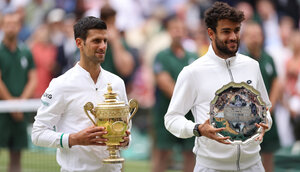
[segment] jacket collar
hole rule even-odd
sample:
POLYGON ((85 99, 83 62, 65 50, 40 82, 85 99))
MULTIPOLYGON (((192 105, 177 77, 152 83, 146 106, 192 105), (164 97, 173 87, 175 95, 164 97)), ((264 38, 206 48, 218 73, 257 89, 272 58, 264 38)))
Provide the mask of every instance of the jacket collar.
POLYGON ((238 53, 235 54, 237 55, 226 59, 224 59, 216 55, 213 49, 212 44, 210 44, 209 48, 207 53, 210 58, 217 63, 222 65, 226 64, 227 61, 229 64, 233 64, 235 62, 238 55, 238 53))

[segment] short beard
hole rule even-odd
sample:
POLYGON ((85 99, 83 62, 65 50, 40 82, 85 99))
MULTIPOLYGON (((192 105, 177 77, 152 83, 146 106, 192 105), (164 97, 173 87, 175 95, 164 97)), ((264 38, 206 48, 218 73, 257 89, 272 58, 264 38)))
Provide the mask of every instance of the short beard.
POLYGON ((226 43, 226 42, 224 43, 218 39, 218 38, 217 36, 215 41, 216 47, 219 51, 220 52, 225 55, 230 57, 235 56, 237 51, 238 51, 239 44, 239 40, 235 41, 232 41, 237 43, 237 47, 236 50, 232 51, 227 48, 226 43))

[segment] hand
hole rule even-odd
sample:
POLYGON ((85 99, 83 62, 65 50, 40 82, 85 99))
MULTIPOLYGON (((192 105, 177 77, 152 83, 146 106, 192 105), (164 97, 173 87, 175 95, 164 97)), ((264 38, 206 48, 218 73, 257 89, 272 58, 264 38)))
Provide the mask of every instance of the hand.
POLYGON ((21 112, 12 112, 14 113, 10 113, 10 114, 14 121, 18 122, 23 121, 24 117, 24 114, 21 112))
POLYGON ((214 128, 211 124, 210 126, 209 120, 206 120, 204 124, 199 125, 198 130, 200 131, 201 135, 217 141, 218 142, 225 144, 230 144, 230 142, 225 141, 230 138, 228 137, 221 137, 216 134, 219 132, 225 130, 225 128, 214 128))
POLYGON ((118 30, 115 25, 111 24, 107 24, 108 37, 108 41, 111 42, 117 41, 120 40, 120 34, 118 30))
POLYGON ((255 140, 255 141, 259 140, 261 142, 266 131, 269 127, 268 124, 262 123, 257 124, 256 122, 256 125, 255 123, 256 127, 260 128, 261 126, 262 129, 261 133, 255 140))
POLYGON ((96 145, 105 146, 108 139, 104 138, 103 139, 103 135, 107 134, 107 132, 104 127, 103 127, 92 126, 85 129, 78 132, 79 133, 74 133, 69 135, 69 146, 71 147, 75 145, 96 145))
POLYGON ((125 141, 121 142, 120 141, 120 146, 118 147, 124 147, 128 146, 129 142, 129 139, 130 131, 127 130, 126 132, 126 136, 123 137, 123 140, 125 141))

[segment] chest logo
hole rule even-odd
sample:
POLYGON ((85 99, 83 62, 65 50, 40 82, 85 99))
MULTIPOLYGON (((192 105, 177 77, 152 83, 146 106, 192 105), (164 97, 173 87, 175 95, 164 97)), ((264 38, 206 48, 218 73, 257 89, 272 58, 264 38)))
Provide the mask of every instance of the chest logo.
POLYGON ((26 57, 24 56, 23 56, 20 61, 22 68, 25 69, 28 67, 28 61, 26 57))
POLYGON ((251 84, 253 82, 251 80, 247 80, 247 84, 251 84))

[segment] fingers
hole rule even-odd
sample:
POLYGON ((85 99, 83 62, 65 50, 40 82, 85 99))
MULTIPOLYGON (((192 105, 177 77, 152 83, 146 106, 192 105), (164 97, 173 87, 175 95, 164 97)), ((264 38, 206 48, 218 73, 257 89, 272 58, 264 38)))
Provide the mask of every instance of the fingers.
POLYGON ((231 143, 227 141, 230 137, 219 137, 215 140, 217 141, 224 144, 231 144, 231 143))
POLYGON ((120 147, 124 147, 128 146, 130 139, 129 140, 130 131, 127 130, 126 133, 126 137, 125 135, 122 139, 125 141, 121 142, 120 143, 120 147))
POLYGON ((214 132, 213 130, 214 133, 220 132, 226 129, 227 128, 214 128, 214 132))
MULTIPOLYGON (((217 135, 217 132, 213 132, 212 134, 211 132, 210 138, 217 141, 217 142, 225 144, 232 144, 226 140, 230 139, 230 137, 229 136, 225 137, 221 137, 217 135)), ((226 128, 220 128, 215 130, 218 131, 218 132, 223 130, 226 128)))
POLYGON ((19 122, 23 120, 24 118, 24 114, 20 112, 13 112, 15 113, 11 113, 12 118, 17 122, 19 122))
POLYGON ((101 138, 97 137, 90 140, 91 145, 98 145, 105 146, 107 141, 109 140, 105 138, 101 138))
POLYGON ((98 132, 94 132, 89 134, 89 136, 90 138, 101 137, 106 134, 107 134, 107 131, 100 131, 98 132))
POLYGON ((254 140, 257 141, 259 140, 261 142, 265 133, 265 131, 269 128, 268 124, 262 123, 257 124, 256 122, 256 125, 255 123, 256 127, 260 128, 261 126, 262 129, 261 134, 254 140))
POLYGON ((268 124, 262 123, 256 124, 258 123, 254 124, 256 125, 256 127, 260 128, 258 127, 263 127, 264 129, 268 129, 269 128, 268 124))
POLYGON ((260 140, 259 141, 261 142, 265 133, 265 129, 263 129, 261 133, 255 140, 256 141, 260 140))
POLYGON ((105 127, 101 127, 93 126, 89 128, 88 133, 89 133, 88 136, 89 140, 91 145, 98 145, 105 146, 107 141, 108 141, 108 139, 103 137, 103 135, 104 135, 108 133, 105 129, 105 127))
POLYGON ((254 140, 257 141, 259 140, 261 142, 263 138, 263 135, 264 137, 266 130, 269 128, 268 124, 262 123, 256 124, 258 123, 254 124, 257 125, 255 126, 262 129, 261 134, 254 140))
POLYGON ((119 148, 120 147, 125 147, 129 145, 129 139, 128 137, 125 141, 125 138, 123 142, 120 142, 119 148))
POLYGON ((225 144, 232 144, 226 140, 229 139, 229 137, 221 137, 216 134, 226 129, 224 128, 214 128, 214 127, 210 125, 209 120, 206 120, 202 125, 200 129, 202 131, 200 131, 203 137, 204 136, 205 136, 209 138, 217 141, 218 142, 225 144))
POLYGON ((89 126, 91 127, 88 127, 87 131, 88 133, 92 133, 101 131, 105 131, 105 127, 93 126, 89 126))

